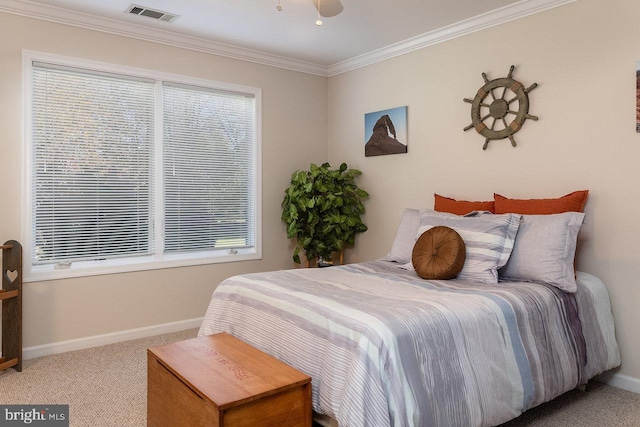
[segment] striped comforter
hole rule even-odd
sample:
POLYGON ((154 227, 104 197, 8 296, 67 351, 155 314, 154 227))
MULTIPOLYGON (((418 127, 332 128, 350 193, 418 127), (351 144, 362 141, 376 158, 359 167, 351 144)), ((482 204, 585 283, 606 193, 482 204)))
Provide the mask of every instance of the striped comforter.
POLYGON ((523 411, 551 399, 620 364, 607 292, 599 279, 584 273, 578 273, 579 288, 577 294, 568 294, 547 285, 518 282, 479 285, 459 280, 426 281, 390 262, 375 261, 320 269, 300 269, 241 275, 225 280, 216 288, 198 335, 228 332, 312 376, 314 410, 337 420, 340 426, 494 426, 516 417, 523 411))

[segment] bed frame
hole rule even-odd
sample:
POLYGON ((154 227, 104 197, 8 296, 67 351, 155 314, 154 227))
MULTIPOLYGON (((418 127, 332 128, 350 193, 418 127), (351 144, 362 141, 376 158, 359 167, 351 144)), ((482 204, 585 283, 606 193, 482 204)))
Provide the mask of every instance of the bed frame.
POLYGON ((2 354, 0 358, 0 371, 13 367, 18 372, 22 372, 22 246, 16 240, 10 240, 1 245, 2 253, 2 287, 0 291, 0 301, 2 301, 2 354))

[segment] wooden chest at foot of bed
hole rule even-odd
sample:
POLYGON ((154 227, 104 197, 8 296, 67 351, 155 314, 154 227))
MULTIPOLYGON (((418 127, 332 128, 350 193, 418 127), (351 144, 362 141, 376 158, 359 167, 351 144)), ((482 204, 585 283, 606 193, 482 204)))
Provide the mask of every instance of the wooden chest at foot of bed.
POLYGON ((311 406, 311 378, 225 332, 148 349, 147 427, 212 426, 234 427, 239 426, 256 427, 279 426, 311 426, 312 411, 311 406))

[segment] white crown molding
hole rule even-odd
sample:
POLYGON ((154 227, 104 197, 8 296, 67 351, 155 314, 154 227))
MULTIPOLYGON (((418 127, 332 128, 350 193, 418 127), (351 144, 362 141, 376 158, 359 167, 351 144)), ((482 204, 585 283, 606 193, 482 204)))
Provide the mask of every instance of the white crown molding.
POLYGON ((430 46, 506 23, 573 2, 579 0, 523 0, 519 2, 456 23, 364 54, 332 65, 328 67, 327 74, 330 77, 363 67, 430 46))
POLYGON ((168 31, 146 27, 130 23, 46 5, 38 4, 25 0, 0 0, 0 12, 12 14, 56 23, 133 38, 230 58, 316 75, 327 77, 327 70, 326 66, 271 54, 227 44, 190 36, 178 34, 168 31))
POLYGON ((376 50, 358 56, 329 66, 312 63, 195 37, 182 35, 159 29, 155 29, 51 6, 33 3, 27 0, 0 0, 0 12, 17 15, 138 39, 201 52, 324 77, 330 77, 459 37, 499 25, 579 0, 522 0, 516 3, 376 50))

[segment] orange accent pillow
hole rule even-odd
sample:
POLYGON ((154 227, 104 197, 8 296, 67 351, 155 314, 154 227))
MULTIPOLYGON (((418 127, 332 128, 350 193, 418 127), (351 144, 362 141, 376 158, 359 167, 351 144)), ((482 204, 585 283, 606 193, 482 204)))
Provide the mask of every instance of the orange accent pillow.
POLYGON ((530 215, 553 214, 568 212, 583 212, 588 196, 588 190, 576 191, 558 198, 542 199, 511 199, 494 193, 495 209, 496 214, 510 213, 530 215))
POLYGON ((474 211, 488 211, 494 214, 494 201, 471 201, 457 200, 447 197, 442 196, 438 194, 434 194, 435 201, 434 204, 434 210, 440 212, 445 212, 460 215, 464 215, 474 211))

